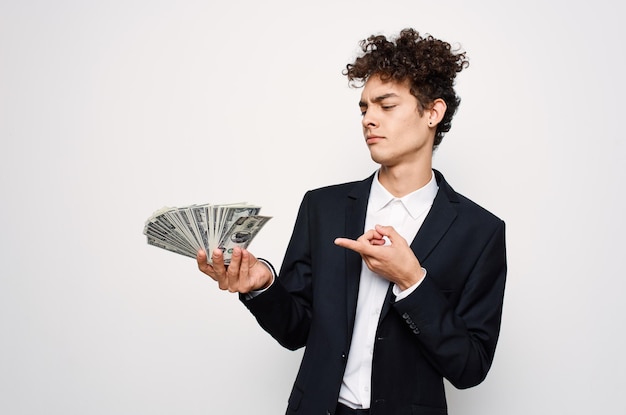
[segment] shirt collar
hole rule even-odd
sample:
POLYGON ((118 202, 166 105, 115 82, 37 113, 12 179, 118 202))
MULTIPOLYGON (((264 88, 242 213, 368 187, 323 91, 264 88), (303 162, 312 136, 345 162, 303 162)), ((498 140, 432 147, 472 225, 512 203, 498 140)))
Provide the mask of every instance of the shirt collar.
POLYGON ((415 219, 427 208, 431 206, 438 191, 438 186, 433 172, 431 175, 431 179, 425 186, 410 193, 401 198, 397 198, 387 191, 379 181, 379 170, 377 172, 372 183, 369 201, 369 206, 373 212, 377 212, 395 200, 399 200, 403 205, 413 219, 415 219))

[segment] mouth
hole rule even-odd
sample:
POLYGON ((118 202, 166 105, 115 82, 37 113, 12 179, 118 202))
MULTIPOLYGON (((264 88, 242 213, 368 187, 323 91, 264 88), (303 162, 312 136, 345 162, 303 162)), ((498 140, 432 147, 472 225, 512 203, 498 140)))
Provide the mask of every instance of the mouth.
POLYGON ((377 143, 383 140, 384 138, 384 137, 372 135, 368 135, 364 138, 366 138, 366 142, 368 145, 377 143))

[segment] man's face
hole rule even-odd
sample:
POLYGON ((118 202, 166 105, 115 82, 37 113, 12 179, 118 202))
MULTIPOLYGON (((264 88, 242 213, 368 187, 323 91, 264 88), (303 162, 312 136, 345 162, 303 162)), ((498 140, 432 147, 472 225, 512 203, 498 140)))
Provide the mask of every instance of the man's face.
POLYGON ((418 163, 426 157, 431 158, 434 132, 428 125, 428 113, 427 109, 420 116, 417 98, 410 93, 409 84, 390 81, 384 82, 374 75, 368 79, 362 91, 360 105, 363 118, 362 122, 363 132, 373 160, 383 166, 392 167, 402 164, 409 164, 418 163))

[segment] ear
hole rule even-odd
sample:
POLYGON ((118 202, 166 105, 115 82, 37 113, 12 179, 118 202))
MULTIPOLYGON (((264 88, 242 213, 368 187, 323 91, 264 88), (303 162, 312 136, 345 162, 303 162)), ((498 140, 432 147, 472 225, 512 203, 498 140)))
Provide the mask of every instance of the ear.
POLYGON ((430 108, 426 112, 428 124, 431 127, 436 127, 438 123, 442 120, 446 112, 447 106, 444 100, 439 98, 434 100, 430 108))

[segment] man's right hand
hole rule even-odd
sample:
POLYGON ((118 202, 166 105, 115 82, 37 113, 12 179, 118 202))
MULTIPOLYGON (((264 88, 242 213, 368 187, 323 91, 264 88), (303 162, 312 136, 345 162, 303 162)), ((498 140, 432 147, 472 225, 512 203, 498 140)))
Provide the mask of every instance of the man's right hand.
POLYGON ((197 258, 198 268, 204 273, 217 282, 220 289, 243 294, 249 293, 250 291, 261 290, 270 286, 273 281, 273 275, 269 268, 248 251, 239 247, 234 247, 231 260, 229 265, 225 265, 222 251, 217 248, 212 252, 212 264, 207 263, 206 253, 202 250, 198 251, 197 258))

